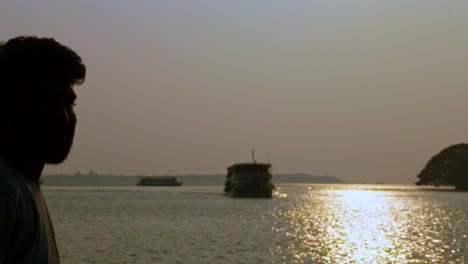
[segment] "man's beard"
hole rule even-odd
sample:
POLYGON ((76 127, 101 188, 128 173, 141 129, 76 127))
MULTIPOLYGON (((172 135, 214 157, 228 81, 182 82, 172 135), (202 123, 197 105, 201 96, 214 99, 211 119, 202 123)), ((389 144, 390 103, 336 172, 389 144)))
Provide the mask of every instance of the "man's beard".
POLYGON ((74 135, 74 130, 65 136, 50 138, 46 141, 47 143, 42 146, 40 155, 43 161, 47 164, 59 164, 66 160, 72 148, 74 135))
MULTIPOLYGON (((38 135, 22 137, 25 135, 24 134, 19 136, 3 135, 5 139, 0 143, 0 152, 4 157, 12 162, 20 164, 27 164, 28 162, 50 164, 60 164, 68 157, 73 143, 74 131, 69 131, 66 136, 59 136, 57 135, 53 136, 49 135, 45 137, 42 137, 38 135)), ((21 132, 16 134, 22 134, 21 132)))

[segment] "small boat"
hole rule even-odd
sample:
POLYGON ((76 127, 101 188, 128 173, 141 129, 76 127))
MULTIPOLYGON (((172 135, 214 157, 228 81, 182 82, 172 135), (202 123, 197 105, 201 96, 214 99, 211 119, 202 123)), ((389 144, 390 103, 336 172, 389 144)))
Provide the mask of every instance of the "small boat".
POLYGON ((271 171, 272 165, 269 163, 257 163, 254 158, 252 163, 237 163, 232 165, 227 168, 227 172, 224 191, 225 195, 236 197, 262 197, 271 198, 275 189, 275 187, 272 181, 272 175, 271 171))
POLYGON ((141 177, 141 178, 137 184, 137 186, 181 186, 182 182, 175 177, 173 176, 153 176, 151 177, 141 177))

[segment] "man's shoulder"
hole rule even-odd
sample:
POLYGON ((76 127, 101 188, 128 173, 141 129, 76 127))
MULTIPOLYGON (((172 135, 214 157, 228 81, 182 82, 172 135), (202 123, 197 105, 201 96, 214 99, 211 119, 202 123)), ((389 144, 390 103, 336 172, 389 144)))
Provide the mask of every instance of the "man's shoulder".
POLYGON ((5 194, 9 193, 19 188, 17 180, 13 177, 16 177, 7 171, 5 171, 1 166, 0 168, 0 193, 5 194))
POLYGON ((16 207, 18 202, 16 198, 19 194, 23 193, 22 189, 17 182, 12 174, 8 173, 4 168, 0 166, 0 201, 1 207, 5 214, 5 210, 9 211, 16 207))
POLYGON ((25 181, 23 176, 18 173, 17 171, 13 170, 7 166, 2 162, 0 162, 0 195, 1 199, 9 199, 15 203, 17 203, 25 200, 30 200, 29 195, 28 187, 25 181))

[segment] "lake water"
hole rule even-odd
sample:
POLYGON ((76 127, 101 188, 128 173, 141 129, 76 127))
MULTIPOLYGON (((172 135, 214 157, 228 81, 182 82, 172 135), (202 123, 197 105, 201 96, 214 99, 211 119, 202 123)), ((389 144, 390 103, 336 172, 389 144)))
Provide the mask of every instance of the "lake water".
POLYGON ((273 199, 251 199, 226 197, 221 194, 222 186, 144 187, 45 187, 44 192, 55 227, 62 263, 397 263, 468 263, 468 193, 420 190, 410 186, 364 185, 308 185, 281 185, 279 193, 273 199))

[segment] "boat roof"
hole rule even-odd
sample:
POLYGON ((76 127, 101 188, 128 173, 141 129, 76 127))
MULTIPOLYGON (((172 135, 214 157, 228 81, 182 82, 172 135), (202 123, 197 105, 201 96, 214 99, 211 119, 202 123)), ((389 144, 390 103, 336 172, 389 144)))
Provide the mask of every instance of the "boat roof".
POLYGON ((178 177, 172 176, 145 176, 141 178, 152 179, 175 179, 178 177))
POLYGON ((239 167, 269 167, 273 166, 269 163, 237 163, 232 165, 227 168, 228 170, 231 169, 239 167))

